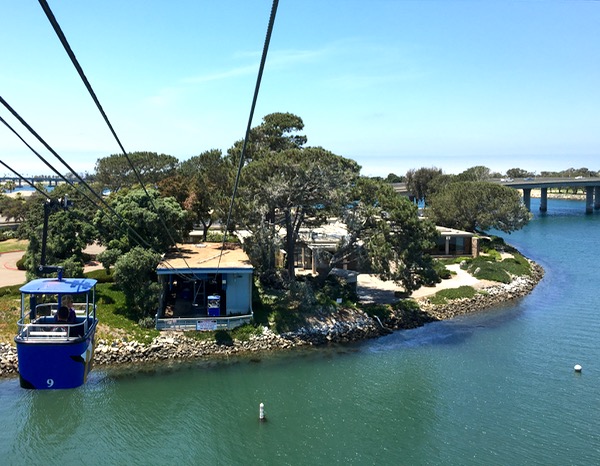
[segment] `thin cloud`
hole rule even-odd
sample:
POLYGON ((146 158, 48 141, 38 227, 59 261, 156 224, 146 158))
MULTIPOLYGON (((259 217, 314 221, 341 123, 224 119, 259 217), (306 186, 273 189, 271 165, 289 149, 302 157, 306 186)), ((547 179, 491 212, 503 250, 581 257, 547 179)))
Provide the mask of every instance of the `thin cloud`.
MULTIPOLYGON (((292 49, 282 50, 274 50, 269 53, 266 65, 267 69, 274 70, 280 70, 294 67, 300 64, 304 64, 317 62, 330 53, 330 48, 325 48, 314 50, 296 50, 292 49)), ((251 64, 238 66, 230 69, 185 78, 181 81, 186 84, 191 83, 195 84, 233 78, 241 76, 254 75, 257 73, 260 59, 260 54, 254 52, 249 53, 238 53, 234 58, 238 60, 241 59, 252 60, 251 64)))
MULTIPOLYGON (((150 106, 163 108, 171 105, 182 97, 190 89, 190 85, 195 84, 221 81, 248 76, 256 76, 259 66, 260 54, 256 52, 235 53, 232 61, 251 61, 251 63, 239 65, 231 68, 183 78, 176 84, 159 89, 155 94, 144 99, 150 106)), ((280 71, 311 63, 316 63, 323 60, 333 52, 330 46, 314 50, 297 50, 293 49, 275 50, 269 53, 266 65, 269 71, 280 71)))
MULTIPOLYGON (((320 75, 325 85, 347 90, 360 89, 379 86, 387 83, 417 79, 424 75, 407 59, 412 53, 390 47, 373 46, 363 38, 352 38, 332 42, 315 49, 275 49, 269 52, 266 64, 266 73, 281 72, 292 70, 304 72, 311 67, 318 66, 321 71, 320 75)), ((227 69, 213 70, 207 73, 182 78, 177 83, 159 90, 153 95, 144 100, 153 106, 164 107, 172 104, 190 91, 190 86, 205 83, 226 81, 242 77, 256 76, 259 67, 260 53, 256 51, 250 52, 235 52, 230 60, 237 65, 227 69)))

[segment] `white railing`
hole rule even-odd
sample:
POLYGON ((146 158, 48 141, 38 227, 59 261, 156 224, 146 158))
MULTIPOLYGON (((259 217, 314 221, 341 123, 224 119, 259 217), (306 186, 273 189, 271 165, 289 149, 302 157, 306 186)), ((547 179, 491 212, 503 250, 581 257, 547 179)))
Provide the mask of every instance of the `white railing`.
POLYGON ((19 331, 18 332, 18 338, 25 341, 36 340, 41 340, 46 341, 50 340, 54 341, 59 340, 74 340, 80 338, 78 335, 68 336, 71 328, 79 326, 79 327, 83 326, 87 327, 87 322, 69 324, 65 323, 45 322, 24 323, 21 319, 17 323, 19 331))
POLYGON ((156 318, 156 330, 196 330, 200 331, 223 330, 230 330, 245 324, 250 323, 253 317, 252 313, 244 315, 219 317, 188 317, 156 318))

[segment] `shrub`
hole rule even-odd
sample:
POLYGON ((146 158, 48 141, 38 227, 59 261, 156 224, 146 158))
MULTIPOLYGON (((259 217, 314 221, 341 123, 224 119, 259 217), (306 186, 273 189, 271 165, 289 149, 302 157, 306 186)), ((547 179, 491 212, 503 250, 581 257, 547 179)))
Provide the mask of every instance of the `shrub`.
POLYGON ((510 275, 502 268, 501 263, 493 262, 483 260, 481 261, 473 261, 469 266, 468 270, 475 278, 482 280, 489 280, 504 283, 510 283, 511 279, 510 275))
POLYGON ((0 241, 4 241, 10 239, 16 238, 17 234, 16 230, 8 229, 0 231, 0 241))
POLYGON ((348 283, 344 278, 333 275, 329 275, 318 292, 317 295, 318 300, 323 303, 328 302, 334 302, 339 298, 341 298, 343 302, 356 302, 358 298, 356 291, 356 286, 348 283))
POLYGON ((94 270, 86 273, 85 275, 89 278, 91 278, 95 279, 100 283, 110 283, 114 282, 114 278, 112 274, 107 272, 105 269, 97 269, 99 270, 94 270))
POLYGON ((139 327, 142 328, 146 329, 150 329, 155 327, 155 319, 149 316, 146 316, 139 320, 138 323, 139 327))
POLYGON ((233 344, 233 340, 231 336, 228 331, 222 330, 217 330, 215 333, 215 340, 216 344, 226 346, 232 346, 233 344))
POLYGON ((472 260, 469 264, 467 269, 471 274, 477 278, 505 283, 510 283, 512 276, 518 276, 529 275, 531 272, 531 267, 528 261, 521 255, 517 253, 513 253, 514 257, 505 259, 499 262, 497 262, 490 257, 482 256, 472 260))
POLYGON ((410 312, 415 312, 420 311, 420 307, 418 303, 414 300, 410 299, 405 299, 397 302, 392 305, 392 307, 395 311, 410 312))
POLYGON ((473 287, 469 286, 460 286, 462 287, 451 289, 446 289, 438 291, 434 296, 430 297, 430 301, 434 304, 447 304, 448 301, 459 299, 467 298, 471 298, 476 295, 477 291, 473 287))
POLYGON ((487 252, 488 256, 495 261, 501 261, 501 253, 495 250, 492 249, 487 252))
POLYGON ((448 257, 435 259, 439 262, 445 265, 458 264, 459 264, 464 261, 468 261, 472 260, 472 256, 458 256, 454 257, 448 257))
POLYGON ((28 269, 27 268, 25 262, 25 258, 24 256, 16 262, 16 267, 17 265, 18 270, 24 271, 28 269))
POLYGON ((482 252, 487 253, 492 250, 504 252, 516 252, 516 249, 506 243, 502 237, 491 235, 493 236, 488 237, 484 237, 480 238, 480 247, 482 252))
POLYGON ((308 312, 312 310, 317 302, 317 298, 313 289, 310 283, 299 281, 291 282, 291 287, 289 291, 290 299, 294 302, 297 309, 302 312, 308 312))
POLYGON ((377 316, 381 319, 388 318, 390 314, 390 310, 387 305, 379 304, 370 304, 363 306, 363 310, 369 317, 373 317, 377 316))
POLYGON ((243 341, 248 341, 253 336, 260 336, 262 333, 262 327, 258 327, 248 324, 242 326, 234 328, 231 332, 232 337, 238 340, 243 341))
POLYGON ((448 279, 450 278, 452 274, 451 273, 442 262, 438 261, 434 261, 433 263, 433 267, 436 273, 439 277, 441 279, 448 279))
MULTIPOLYGON (((223 239, 224 236, 222 232, 209 231, 207 235, 207 236, 206 242, 215 242, 220 243, 224 240, 223 239)), ((235 236, 231 234, 227 234, 227 243, 240 243, 239 239, 235 236)))
POLYGON ((502 267, 509 273, 516 276, 531 275, 531 266, 529 262, 520 254, 516 254, 513 258, 508 258, 504 259, 501 263, 502 267))

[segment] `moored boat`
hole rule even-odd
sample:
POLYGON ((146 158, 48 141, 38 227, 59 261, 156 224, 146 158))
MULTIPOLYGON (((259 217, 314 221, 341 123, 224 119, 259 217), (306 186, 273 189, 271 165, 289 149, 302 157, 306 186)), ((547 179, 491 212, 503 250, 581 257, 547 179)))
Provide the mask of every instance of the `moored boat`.
POLYGON ((15 338, 21 387, 32 389, 56 389, 75 388, 85 383, 92 366, 97 320, 96 314, 95 293, 96 280, 87 278, 42 278, 33 280, 21 287, 21 314, 18 324, 18 332, 15 338), (61 312, 65 312, 65 319, 61 319, 61 312), (64 303, 71 303, 69 309, 64 303))

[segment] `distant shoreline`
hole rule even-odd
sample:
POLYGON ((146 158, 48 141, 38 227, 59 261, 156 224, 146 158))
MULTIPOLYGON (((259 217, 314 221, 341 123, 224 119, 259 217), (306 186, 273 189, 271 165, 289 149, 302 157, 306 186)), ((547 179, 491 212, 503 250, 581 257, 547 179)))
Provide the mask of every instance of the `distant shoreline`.
MULTIPOLYGON (((561 193, 556 193, 548 192, 547 197, 551 199, 576 200, 581 201, 585 200, 586 196, 585 194, 561 193)), ((541 198, 541 189, 537 188, 531 189, 531 198, 541 198)))

